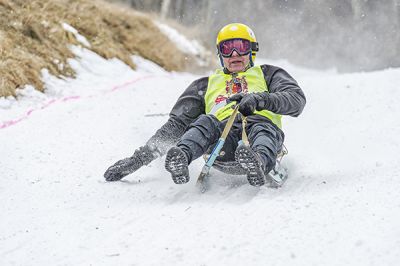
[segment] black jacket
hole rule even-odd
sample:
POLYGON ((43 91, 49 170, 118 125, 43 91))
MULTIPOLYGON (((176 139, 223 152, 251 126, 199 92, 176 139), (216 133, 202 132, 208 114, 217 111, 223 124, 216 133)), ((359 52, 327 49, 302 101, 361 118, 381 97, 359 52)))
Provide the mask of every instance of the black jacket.
MULTIPOLYGON (((158 151, 161 155, 165 154, 169 147, 175 144, 184 133, 189 125, 199 116, 205 113, 205 96, 208 84, 208 77, 203 77, 193 82, 183 93, 178 99, 171 111, 169 119, 149 140, 147 143, 154 151, 158 151)), ((286 71, 278 67, 270 65, 261 65, 268 88, 269 92, 267 105, 265 109, 281 115, 288 115, 296 117, 301 113, 305 105, 306 101, 305 95, 296 82, 286 71)), ((259 116, 263 121, 269 119, 259 116)))

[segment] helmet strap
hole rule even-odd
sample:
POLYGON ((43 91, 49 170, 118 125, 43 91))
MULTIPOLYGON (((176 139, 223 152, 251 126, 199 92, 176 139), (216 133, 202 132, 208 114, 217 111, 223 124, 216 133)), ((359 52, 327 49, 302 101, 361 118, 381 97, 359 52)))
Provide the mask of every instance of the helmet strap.
POLYGON ((221 54, 218 54, 219 56, 221 66, 224 68, 223 58, 222 58, 221 54))
POLYGON ((254 63, 252 59, 252 52, 250 52, 249 55, 249 63, 252 68, 254 65, 254 63))
POLYGON ((223 70, 224 74, 231 74, 231 72, 225 67, 223 67, 223 70))

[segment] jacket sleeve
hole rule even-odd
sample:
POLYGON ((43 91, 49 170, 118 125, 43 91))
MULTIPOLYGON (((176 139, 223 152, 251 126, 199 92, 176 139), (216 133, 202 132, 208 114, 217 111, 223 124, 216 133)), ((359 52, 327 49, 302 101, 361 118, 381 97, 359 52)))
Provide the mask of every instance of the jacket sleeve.
POLYGON ((160 154, 161 156, 165 154, 169 148, 175 144, 184 133, 189 125, 200 115, 205 113, 205 104, 204 97, 208 83, 208 76, 197 80, 192 83, 189 86, 178 99, 171 111, 167 122, 150 138, 146 144, 154 151, 160 154))
POLYGON ((265 109, 273 112, 277 114, 285 115, 289 115, 295 117, 299 116, 303 110, 306 103, 306 99, 304 94, 294 78, 289 75, 286 71, 281 68, 275 66, 267 65, 262 65, 261 67, 263 71, 266 82, 268 86, 269 92, 261 95, 262 99, 259 103, 257 110, 265 109))

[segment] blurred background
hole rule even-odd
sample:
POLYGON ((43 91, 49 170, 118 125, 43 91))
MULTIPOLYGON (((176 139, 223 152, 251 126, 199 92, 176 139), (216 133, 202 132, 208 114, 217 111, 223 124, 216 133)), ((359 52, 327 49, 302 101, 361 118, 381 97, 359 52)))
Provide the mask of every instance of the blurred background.
POLYGON ((260 46, 259 56, 271 59, 285 59, 296 64, 314 68, 323 69, 335 68, 341 72, 368 71, 400 66, 400 0, 297 0, 293 1, 285 0, 222 0, 218 1, 204 0, 107 0, 111 2, 117 2, 138 10, 155 14, 164 20, 178 23, 191 28, 192 37, 199 38, 207 48, 214 49, 216 35, 220 28, 226 24, 233 22, 241 22, 247 24, 254 30, 260 46))

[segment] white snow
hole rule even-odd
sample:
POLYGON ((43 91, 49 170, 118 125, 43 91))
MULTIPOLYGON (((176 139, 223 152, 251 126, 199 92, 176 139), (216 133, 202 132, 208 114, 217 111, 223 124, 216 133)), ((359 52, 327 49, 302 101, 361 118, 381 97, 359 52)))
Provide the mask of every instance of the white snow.
POLYGON ((87 47, 91 47, 91 46, 88 40, 83 35, 79 34, 79 33, 75 28, 68 24, 63 22, 62 25, 62 26, 66 31, 70 32, 74 35, 78 42, 79 42, 85 46, 87 47))
POLYGON ((177 29, 171 27, 166 24, 159 22, 155 21, 155 24, 165 36, 166 36, 175 44, 177 48, 184 52, 184 53, 194 55, 197 59, 200 66, 209 66, 211 53, 203 46, 196 40, 190 40, 185 36, 180 33, 177 29))
POLYGON ((43 72, 48 89, 45 94, 38 93, 29 86, 19 92, 19 100, 0 98, 0 214, 0 265, 398 265, 400 258, 400 164, 399 159, 400 111, 399 98, 400 68, 366 73, 338 74, 333 71, 325 72, 313 71, 292 66, 284 66, 300 82, 309 102, 300 118, 284 118, 284 127, 289 155, 283 160, 290 170, 290 178, 282 189, 255 188, 248 185, 244 177, 232 177, 213 171, 210 191, 201 195, 195 188, 195 181, 203 162, 197 159, 190 167, 192 180, 187 185, 175 185, 163 167, 163 157, 127 177, 122 182, 106 183, 103 178, 104 170, 117 160, 129 156, 153 134, 167 119, 167 114, 180 94, 197 76, 185 73, 168 73, 144 59, 133 57, 140 69, 133 71, 119 60, 105 60, 86 49, 73 47, 80 60, 70 60, 78 74, 77 79, 59 80, 43 72))

